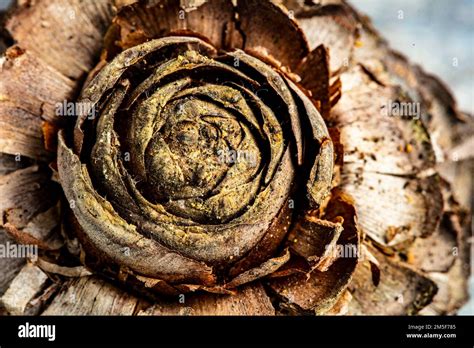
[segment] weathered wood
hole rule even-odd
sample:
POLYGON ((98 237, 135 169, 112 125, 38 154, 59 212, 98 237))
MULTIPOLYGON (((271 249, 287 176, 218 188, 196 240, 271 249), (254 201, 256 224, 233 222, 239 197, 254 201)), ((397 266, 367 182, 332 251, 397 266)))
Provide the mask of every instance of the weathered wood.
POLYGON ((366 315, 376 314, 391 315, 400 315, 415 314, 422 308, 430 303, 437 291, 437 287, 433 281, 421 273, 394 259, 386 256, 371 246, 368 250, 377 260, 380 271, 380 280, 377 285, 373 283, 372 270, 368 261, 359 263, 352 282, 349 288, 353 298, 349 305, 349 314, 366 315))
MULTIPOLYGON (((10 283, 14 278, 18 274, 25 263, 25 258, 14 258, 0 257, 0 295, 3 295, 6 290, 7 290, 10 283)), ((8 236, 4 230, 0 229, 0 245, 6 247, 8 243, 14 243, 13 239, 8 236)))
POLYGON ((64 283, 62 289, 47 308, 43 311, 42 315, 133 315, 146 302, 117 288, 104 280, 94 276, 73 279, 64 283))
POLYGON ((238 291, 236 295, 221 295, 205 293, 178 296, 175 301, 162 301, 145 310, 140 311, 137 315, 194 315, 198 316, 207 315, 216 315, 220 316, 229 315, 274 315, 275 311, 262 285, 258 284, 252 284, 243 287, 238 291))
POLYGON ((48 277, 40 268, 31 264, 27 264, 22 269, 18 275, 13 280, 7 290, 0 299, 0 305, 4 307, 9 314, 14 315, 24 315, 28 305, 40 292, 46 285, 48 277))

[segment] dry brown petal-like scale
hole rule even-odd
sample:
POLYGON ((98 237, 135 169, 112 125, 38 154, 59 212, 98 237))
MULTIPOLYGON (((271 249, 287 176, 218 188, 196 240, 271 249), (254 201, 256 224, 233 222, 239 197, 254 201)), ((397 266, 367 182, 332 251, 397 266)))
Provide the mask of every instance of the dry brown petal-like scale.
POLYGON ((389 49, 367 20, 343 1, 168 0, 33 1, 14 4, 5 17, 0 66, 0 203, 2 243, 22 243, 40 248, 39 260, 1 260, 0 307, 9 314, 214 315, 337 314, 454 314, 468 298, 470 216, 467 206, 472 185, 468 170, 472 167, 472 119, 460 113, 445 86, 389 49), (392 102, 420 103, 421 119, 385 117, 383 107, 392 102), (17 291, 25 281, 32 285, 26 291, 17 291))

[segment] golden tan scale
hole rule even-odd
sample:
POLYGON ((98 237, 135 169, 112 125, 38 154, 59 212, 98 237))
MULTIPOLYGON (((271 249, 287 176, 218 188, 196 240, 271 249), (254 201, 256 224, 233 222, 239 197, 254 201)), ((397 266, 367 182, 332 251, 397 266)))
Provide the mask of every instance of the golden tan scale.
POLYGON ((466 302, 469 259, 470 216, 465 191, 472 192, 472 181, 466 181, 466 168, 472 161, 472 149, 465 145, 473 137, 473 120, 461 114, 443 84, 390 49, 368 20, 344 1, 224 0, 181 1, 161 0, 116 0, 78 1, 38 0, 30 5, 14 4, 6 16, 5 28, 14 44, 6 48, 0 64, 0 185, 1 239, 38 246, 39 256, 27 264, 0 259, 0 265, 10 276, 0 275, 0 303, 4 313, 166 315, 172 314, 219 315, 453 314, 466 302), (14 297, 19 280, 26 278, 35 286, 34 292, 14 297), (65 13, 85 14, 66 18, 54 11, 59 5, 65 13), (451 161, 453 149, 464 149, 455 163, 451 161), (99 286, 100 298, 87 296, 99 286), (404 110, 417 115, 400 117, 404 110), (458 169, 453 175, 446 163, 458 169), (67 300, 75 297, 74 309, 67 300), (445 138, 437 136, 443 127, 445 138), (437 259, 431 251, 444 255, 437 259), (115 299, 124 305, 114 307, 115 299))

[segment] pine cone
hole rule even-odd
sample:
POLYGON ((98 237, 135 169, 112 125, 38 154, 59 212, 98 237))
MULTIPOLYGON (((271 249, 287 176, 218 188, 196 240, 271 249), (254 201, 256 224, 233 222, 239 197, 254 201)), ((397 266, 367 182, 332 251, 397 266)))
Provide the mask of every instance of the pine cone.
POLYGON ((36 246, 40 253, 26 264, 12 259, 0 260, 5 275, 0 278, 2 311, 12 314, 228 314, 250 315, 303 314, 453 314, 467 301, 472 173, 472 118, 459 112, 452 97, 443 84, 390 49, 365 18, 343 1, 171 0, 111 1, 33 0, 14 5, 6 17, 3 38, 5 49, 0 76, 0 205, 3 242, 36 246), (32 291, 17 291, 28 282, 32 291))

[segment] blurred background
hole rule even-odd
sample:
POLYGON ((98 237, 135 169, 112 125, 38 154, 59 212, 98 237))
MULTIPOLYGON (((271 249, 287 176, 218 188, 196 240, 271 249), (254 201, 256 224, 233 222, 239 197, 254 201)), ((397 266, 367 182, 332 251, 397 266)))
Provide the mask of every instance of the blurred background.
MULTIPOLYGON (((474 0, 349 0, 356 8, 370 17, 374 25, 384 38, 390 43, 391 47, 401 52, 409 58, 411 62, 421 65, 425 71, 436 75, 442 79, 454 95, 460 109, 474 116, 474 0)), ((460 310, 459 315, 474 315, 474 276, 470 278, 470 288, 471 300, 460 310)), ((473 263, 474 255, 471 255, 471 263, 473 263)))
MULTIPOLYGON (((474 116, 474 0, 349 0, 354 6, 371 18, 375 26, 394 48, 404 53, 412 62, 423 66, 424 70, 439 76, 449 87, 456 99, 461 110, 474 116)), ((471 277, 471 300, 460 312, 460 314, 474 314, 474 277, 471 277)), ((11 0, 0 0, 0 10, 7 8, 11 0)))
POLYGON ((474 0, 349 0, 355 7, 369 16, 384 38, 388 40, 392 47, 404 53, 413 62, 421 65, 427 72, 436 74, 448 85, 455 96, 461 110, 474 115, 474 0))

